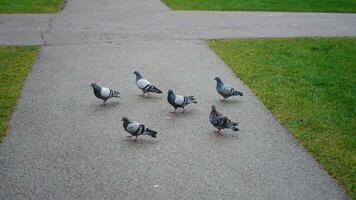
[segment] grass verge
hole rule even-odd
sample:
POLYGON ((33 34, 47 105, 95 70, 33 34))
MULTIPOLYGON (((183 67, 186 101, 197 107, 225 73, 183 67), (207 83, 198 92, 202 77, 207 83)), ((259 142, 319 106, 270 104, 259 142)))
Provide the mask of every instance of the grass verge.
POLYGON ((64 0, 0 0, 0 13, 50 13, 57 12, 61 6, 64 2, 64 0))
POLYGON ((35 46, 25 47, 16 47, 0 46, 0 142, 3 138, 6 135, 11 115, 15 108, 17 104, 18 99, 21 93, 22 87, 27 76, 39 52, 40 47, 35 46))
POLYGON ((276 117, 326 169, 342 185, 352 198, 356 200, 356 63, 356 38, 291 38, 287 39, 243 39, 221 40, 210 40, 209 45, 225 63, 229 65, 233 70, 254 92, 276 117))
POLYGON ((247 0, 183 0, 161 0, 173 9, 178 10, 208 10, 231 11, 282 11, 305 12, 352 12, 352 13, 356 12, 356 0, 247 0))

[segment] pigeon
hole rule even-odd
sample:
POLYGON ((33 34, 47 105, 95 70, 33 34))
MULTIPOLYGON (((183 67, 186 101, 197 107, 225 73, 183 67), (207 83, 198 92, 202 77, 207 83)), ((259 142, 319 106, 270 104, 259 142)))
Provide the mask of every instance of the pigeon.
POLYGON ((221 113, 217 111, 214 105, 211 106, 212 109, 209 116, 209 120, 212 125, 218 129, 214 132, 218 135, 221 135, 221 129, 231 129, 234 131, 239 131, 238 127, 238 123, 234 122, 230 120, 221 113))
POLYGON ((115 97, 120 98, 119 93, 120 95, 120 93, 111 89, 103 87, 101 87, 95 83, 91 83, 90 87, 91 86, 93 88, 95 96, 98 98, 102 99, 104 101, 103 104, 104 106, 106 102, 106 101, 111 98, 115 97))
POLYGON ((233 96, 243 96, 243 93, 235 90, 234 88, 228 85, 225 85, 219 77, 216 77, 213 79, 217 81, 216 91, 224 98, 220 101, 224 101, 227 98, 233 96))
POLYGON ((163 92, 160 90, 149 82, 149 81, 143 78, 141 74, 137 71, 134 71, 134 73, 132 73, 136 75, 136 83, 137 87, 143 91, 143 95, 148 94, 150 92, 154 93, 158 93, 159 94, 163 92))
POLYGON ((130 136, 126 136, 129 138, 135 137, 134 141, 136 141, 138 136, 141 135, 148 135, 154 138, 156 138, 156 136, 157 132, 148 128, 144 127, 146 126, 142 124, 134 121, 130 121, 128 118, 124 117, 122 118, 123 124, 123 126, 126 131, 132 135, 130 136))
POLYGON ((192 103, 197 103, 196 98, 193 96, 187 96, 175 95, 172 90, 169 90, 168 93, 167 99, 169 103, 170 104, 174 107, 175 111, 174 109, 175 112, 177 108, 180 107, 183 109, 183 113, 184 111, 184 107, 192 103))

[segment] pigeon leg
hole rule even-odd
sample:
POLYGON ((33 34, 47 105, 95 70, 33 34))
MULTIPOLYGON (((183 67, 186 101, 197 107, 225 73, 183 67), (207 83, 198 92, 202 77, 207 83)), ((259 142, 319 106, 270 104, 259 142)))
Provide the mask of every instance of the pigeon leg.
POLYGON ((221 102, 225 101, 225 99, 224 97, 220 100, 221 102))
POLYGON ((132 141, 136 142, 137 140, 137 136, 134 137, 136 138, 132 141))
POLYGON ((221 135, 221 129, 217 129, 215 132, 215 133, 217 136, 221 135))
POLYGON ((126 136, 126 137, 131 139, 133 137, 131 136, 126 136))
POLYGON ((106 100, 104 100, 102 106, 105 106, 106 104, 106 100))
POLYGON ((185 110, 183 106, 182 108, 182 112, 185 112, 185 110))

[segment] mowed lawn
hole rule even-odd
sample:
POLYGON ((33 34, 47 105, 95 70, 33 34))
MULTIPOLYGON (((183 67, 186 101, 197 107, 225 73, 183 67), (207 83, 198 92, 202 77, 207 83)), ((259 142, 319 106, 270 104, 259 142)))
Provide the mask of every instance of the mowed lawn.
POLYGON ((229 65, 233 70, 254 92, 259 98, 271 111, 274 115, 302 144, 325 168, 332 176, 336 178, 351 196, 356 200, 356 38, 294 38, 292 39, 249 39, 215 40, 209 41, 209 45, 225 63, 229 65))
POLYGON ((39 47, 32 46, 30 47, 10 47, 0 46, 0 142, 3 138, 7 132, 11 115, 15 108, 17 104, 18 99, 20 96, 23 85, 28 73, 30 70, 39 52, 39 47))
POLYGON ((64 0, 0 0, 0 13, 50 13, 57 12, 62 4, 63 4, 64 0))
POLYGON ((356 0, 161 0, 165 3, 170 7, 176 10, 210 10, 233 11, 285 11, 308 12, 356 12, 356 0))

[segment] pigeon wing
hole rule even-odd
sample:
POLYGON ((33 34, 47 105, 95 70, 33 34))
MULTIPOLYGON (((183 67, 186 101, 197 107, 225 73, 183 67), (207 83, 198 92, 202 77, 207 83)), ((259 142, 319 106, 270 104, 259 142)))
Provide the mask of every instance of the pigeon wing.
POLYGON ((109 88, 101 87, 101 89, 100 93, 102 97, 106 98, 110 97, 111 92, 109 88))
POLYGON ((218 92, 223 96, 229 96, 231 95, 233 90, 234 90, 231 86, 227 85, 222 85, 222 86, 217 88, 218 92))
POLYGON ((184 96, 178 95, 176 95, 175 101, 174 101, 176 105, 178 105, 182 106, 184 104, 185 100, 184 96))
POLYGON ((217 127, 221 126, 224 122, 224 118, 225 118, 222 113, 215 111, 217 112, 212 112, 210 115, 209 119, 212 124, 217 127))
POLYGON ((137 133, 140 127, 140 124, 139 123, 134 121, 134 122, 129 123, 127 127, 127 131, 132 134, 133 134, 137 133))
POLYGON ((143 90, 149 87, 151 84, 148 80, 144 79, 141 79, 137 81, 136 84, 139 88, 143 90))

